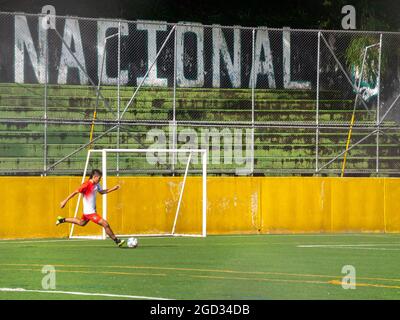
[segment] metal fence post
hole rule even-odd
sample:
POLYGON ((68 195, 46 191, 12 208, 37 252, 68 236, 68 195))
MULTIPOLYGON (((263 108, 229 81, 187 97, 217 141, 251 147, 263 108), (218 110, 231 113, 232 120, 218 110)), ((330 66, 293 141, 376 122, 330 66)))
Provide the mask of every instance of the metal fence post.
POLYGON ((255 30, 253 27, 252 34, 252 73, 251 78, 252 76, 252 137, 251 142, 252 140, 251 153, 252 151, 251 158, 251 173, 253 176, 254 170, 254 147, 255 143, 254 139, 255 123, 255 81, 256 83, 255 74, 255 30))
MULTIPOLYGON (((174 61, 173 82, 173 109, 172 130, 172 149, 176 149, 177 147, 177 134, 176 113, 176 100, 177 78, 177 27, 175 24, 174 37, 174 61)), ((172 170, 172 175, 174 176, 175 175, 175 171, 176 153, 172 153, 172 162, 171 166, 172 170)))
POLYGON ((46 38, 44 51, 45 59, 45 63, 44 70, 45 74, 44 93, 44 140, 43 147, 44 145, 43 164, 43 176, 47 176, 47 164, 48 152, 47 147, 48 149, 47 134, 47 93, 48 87, 47 89, 48 79, 48 30, 46 30, 46 34, 47 34, 46 38))
MULTIPOLYGON (((117 134, 117 147, 119 150, 120 146, 120 83, 121 57, 120 52, 121 54, 121 23, 119 20, 118 25, 118 52, 117 56, 118 62, 117 60, 118 67, 118 71, 117 79, 118 77, 117 84, 117 115, 118 119, 117 134)), ((119 153, 117 153, 117 157, 116 162, 117 160, 116 166, 117 176, 119 176, 119 172, 120 168, 119 163, 119 153)))
POLYGON ((380 34, 379 48, 378 69, 377 82, 378 90, 376 112, 377 135, 376 138, 376 174, 379 175, 379 137, 380 131, 379 133, 380 127, 380 101, 381 85, 380 81, 381 73, 381 66, 382 46, 382 34, 380 34))
POLYGON ((317 56, 317 72, 316 93, 316 140, 315 167, 315 171, 317 174, 319 163, 318 165, 319 159, 319 100, 320 80, 320 47, 321 41, 320 43, 321 37, 321 33, 319 30, 318 35, 317 56))

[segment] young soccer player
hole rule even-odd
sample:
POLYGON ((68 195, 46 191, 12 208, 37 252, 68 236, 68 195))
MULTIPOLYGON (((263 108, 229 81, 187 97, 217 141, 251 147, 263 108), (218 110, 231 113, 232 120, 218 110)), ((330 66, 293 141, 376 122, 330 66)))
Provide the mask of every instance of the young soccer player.
POLYGON ((107 221, 102 218, 97 214, 96 207, 96 191, 103 195, 104 194, 112 192, 119 189, 119 184, 112 188, 103 190, 99 183, 101 179, 102 175, 101 171, 95 168, 91 173, 89 180, 82 184, 78 189, 73 192, 64 200, 60 203, 60 207, 64 208, 68 201, 73 198, 76 194, 81 193, 83 194, 83 214, 81 219, 73 218, 65 218, 61 216, 57 217, 56 225, 66 222, 76 224, 80 226, 84 226, 90 221, 92 221, 104 228, 107 235, 120 247, 124 246, 125 241, 117 238, 112 231, 110 226, 107 221))

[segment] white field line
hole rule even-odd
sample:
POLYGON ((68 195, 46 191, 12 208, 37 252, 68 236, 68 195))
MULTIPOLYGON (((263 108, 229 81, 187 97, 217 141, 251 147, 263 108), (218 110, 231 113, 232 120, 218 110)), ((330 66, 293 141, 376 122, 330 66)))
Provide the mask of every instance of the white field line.
POLYGON ((358 247, 377 246, 400 246, 400 243, 364 243, 362 244, 325 244, 307 245, 299 245, 296 247, 358 247))
POLYGON ((76 242, 83 241, 87 241, 87 239, 73 239, 75 240, 67 239, 60 239, 42 240, 14 240, 8 239, 6 240, 0 240, 0 244, 7 244, 30 243, 44 243, 61 242, 65 242, 78 241, 76 242))
MULTIPOLYGON (((260 234, 253 234, 249 235, 209 235, 209 237, 224 238, 245 238, 272 237, 276 238, 281 237, 350 237, 348 236, 356 237, 393 238, 393 236, 399 236, 396 234, 260 234)), ((38 243, 46 243, 61 242, 90 241, 94 240, 101 241, 105 241, 102 239, 84 239, 79 239, 25 239, 27 240, 21 239, 0 239, 0 244, 5 244, 38 243)), ((158 236, 156 237, 148 237, 151 238, 167 238, 171 239, 177 237, 167 236, 158 236)))
POLYGON ((399 251, 400 249, 400 248, 383 248, 386 246, 400 246, 400 243, 383 243, 379 244, 327 244, 321 245, 323 244, 313 245, 297 245, 298 248, 321 248, 342 249, 349 249, 368 250, 372 250, 393 251, 399 251))
POLYGON ((63 294, 71 295, 90 296, 111 297, 122 298, 135 299, 156 300, 170 300, 170 299, 155 297, 140 296, 128 295, 111 294, 99 293, 74 292, 67 291, 47 290, 35 290, 20 288, 0 288, 0 292, 25 292, 42 293, 63 294))
POLYGON ((329 233, 311 233, 297 234, 293 233, 281 234, 275 234, 248 234, 242 235, 238 234, 234 235, 208 235, 208 237, 261 237, 265 236, 272 237, 386 237, 384 238, 390 237, 394 237, 399 236, 399 234, 393 233, 384 234, 380 233, 343 233, 339 234, 329 233))

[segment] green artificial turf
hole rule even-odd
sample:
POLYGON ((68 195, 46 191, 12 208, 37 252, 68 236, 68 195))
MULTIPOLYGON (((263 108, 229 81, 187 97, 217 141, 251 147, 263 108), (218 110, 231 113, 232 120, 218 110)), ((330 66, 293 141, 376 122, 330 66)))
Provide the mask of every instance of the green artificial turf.
POLYGON ((139 238, 139 247, 135 249, 126 248, 120 249, 110 240, 0 240, 0 299, 126 299, 131 298, 204 299, 393 299, 400 299, 400 235, 370 234, 348 234, 344 235, 262 235, 240 236, 210 236, 206 238, 139 238), (342 268, 347 265, 354 266, 356 273, 356 289, 342 289, 342 268), (55 269, 56 288, 42 289, 42 278, 48 275, 41 272, 44 265, 52 265, 55 269), (63 294, 59 291, 117 295, 116 297, 63 294), (21 288, 38 292, 2 292, 2 288, 21 288), (52 292, 40 292, 45 289, 52 292))

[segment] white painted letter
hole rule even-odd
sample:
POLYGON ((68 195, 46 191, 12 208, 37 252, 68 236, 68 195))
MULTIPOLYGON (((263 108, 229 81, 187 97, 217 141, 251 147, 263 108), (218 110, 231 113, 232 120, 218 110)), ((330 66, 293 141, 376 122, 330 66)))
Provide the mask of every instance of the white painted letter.
POLYGON ((257 84, 257 76, 260 74, 267 74, 269 83, 269 88, 276 88, 274 71, 273 62, 271 51, 268 30, 257 30, 256 36, 255 53, 255 59, 254 64, 252 67, 250 78, 250 82, 249 87, 252 87, 253 72, 255 71, 255 88, 257 84), (264 50, 265 61, 261 61, 261 54, 264 50))
POLYGON ((86 67, 79 24, 79 21, 76 19, 65 19, 65 24, 63 37, 64 42, 62 45, 61 57, 59 69, 58 80, 58 84, 67 84, 68 72, 70 68, 77 68, 79 71, 80 84, 88 84, 88 79, 84 71, 86 71, 86 67), (66 47, 65 44, 71 49, 72 42, 75 48, 74 57, 74 58, 66 47), (77 61, 78 60, 84 70, 81 70, 77 61))
POLYGON ((283 67, 284 65, 283 72, 283 78, 284 88, 287 89, 311 89, 311 83, 306 81, 291 81, 291 52, 290 31, 285 28, 283 31, 283 67))
POLYGON ((47 29, 42 28, 40 22, 38 26, 39 54, 36 51, 26 17, 22 15, 15 15, 15 35, 14 39, 15 51, 15 58, 14 75, 16 83, 24 83, 25 79, 25 48, 26 48, 34 73, 39 83, 45 83, 46 78, 45 73, 47 70, 45 61, 47 46, 47 29))
POLYGON ((177 26, 177 34, 176 32, 177 40, 177 46, 176 50, 177 62, 177 82, 178 86, 183 87, 204 87, 204 32, 203 27, 196 26, 192 26, 189 24, 186 26, 177 26), (184 75, 184 67, 185 63, 188 63, 188 57, 185 57, 184 46, 184 35, 189 32, 196 34, 197 50, 196 60, 197 68, 197 75, 196 79, 186 79, 184 75))
MULTIPOLYGON (((99 77, 102 70, 101 83, 107 85, 116 85, 118 82, 118 77, 107 77, 107 53, 104 49, 105 41, 107 30, 111 28, 116 28, 115 33, 118 33, 118 22, 108 21, 98 21, 98 29, 97 33, 98 45, 98 73, 99 77), (104 59, 104 64, 102 69, 103 55, 103 52, 105 54, 104 59)), ((128 83, 128 70, 121 70, 120 75, 120 84, 124 85, 128 83)), ((121 36, 126 36, 129 34, 128 23, 121 22, 121 36)), ((114 53, 112 53, 116 62, 118 58, 118 48, 116 45, 114 53)), ((117 35, 114 37, 117 39, 117 35)), ((117 63, 114 64, 117 66, 117 63)))
MULTIPOLYGON (((156 57, 158 52, 157 47, 157 43, 156 39, 157 31, 166 31, 167 29, 165 22, 160 22, 160 24, 146 23, 137 23, 137 30, 146 30, 148 35, 148 61, 147 65, 149 69, 156 59, 156 57)), ((166 87, 167 85, 167 78, 157 78, 157 61, 151 69, 148 74, 144 81, 143 85, 153 86, 157 86, 166 87)), ((140 83, 143 79, 143 77, 137 77, 137 83, 140 83)))
POLYGON ((221 56, 225 64, 226 68, 233 87, 238 89, 241 85, 241 48, 240 29, 236 28, 234 30, 233 58, 233 64, 229 52, 228 47, 221 28, 214 26, 212 30, 213 32, 213 87, 220 88, 220 81, 221 69, 220 64, 221 56))

